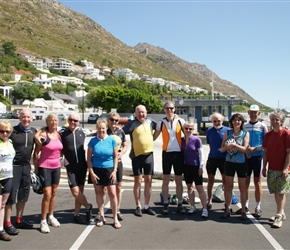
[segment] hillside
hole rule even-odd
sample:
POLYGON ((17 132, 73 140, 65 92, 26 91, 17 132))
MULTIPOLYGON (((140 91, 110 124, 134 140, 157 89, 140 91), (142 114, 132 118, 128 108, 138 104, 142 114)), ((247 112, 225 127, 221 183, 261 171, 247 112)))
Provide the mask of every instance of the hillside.
POLYGON ((217 75, 209 70, 205 65, 201 65, 197 63, 189 63, 161 48, 144 43, 140 43, 133 48, 128 46, 113 36, 94 21, 82 14, 74 11, 54 0, 47 0, 45 1, 2 1, 0 7, 0 21, 1 43, 9 41, 13 42, 17 47, 17 52, 31 54, 40 58, 46 57, 53 58, 63 57, 75 61, 83 59, 93 62, 95 66, 100 65, 104 59, 111 62, 114 68, 120 68, 127 67, 140 74, 146 74, 155 77, 161 77, 168 80, 176 81, 180 83, 203 88, 210 89, 209 83, 212 75, 214 76, 215 90, 228 95, 238 95, 241 99, 245 99, 252 103, 256 101, 239 87, 228 81, 220 79, 217 75), (146 48, 148 53, 144 54, 146 48))

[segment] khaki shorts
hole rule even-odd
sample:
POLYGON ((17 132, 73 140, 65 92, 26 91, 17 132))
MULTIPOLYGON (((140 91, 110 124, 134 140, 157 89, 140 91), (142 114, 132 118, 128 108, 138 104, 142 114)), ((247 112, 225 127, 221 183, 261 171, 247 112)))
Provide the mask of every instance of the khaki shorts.
POLYGON ((282 194, 289 193, 290 189, 290 184, 289 186, 290 179, 290 175, 288 175, 287 179, 282 178, 282 171, 276 171, 268 170, 267 177, 267 181, 268 187, 270 194, 277 193, 282 194))

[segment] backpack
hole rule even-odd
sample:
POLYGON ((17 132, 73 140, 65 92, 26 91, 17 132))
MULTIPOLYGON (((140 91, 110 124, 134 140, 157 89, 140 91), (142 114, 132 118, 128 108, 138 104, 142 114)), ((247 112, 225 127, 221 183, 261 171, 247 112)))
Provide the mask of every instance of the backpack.
POLYGON ((221 185, 218 185, 214 192, 212 200, 214 202, 224 202, 224 188, 223 184, 219 184, 221 185))

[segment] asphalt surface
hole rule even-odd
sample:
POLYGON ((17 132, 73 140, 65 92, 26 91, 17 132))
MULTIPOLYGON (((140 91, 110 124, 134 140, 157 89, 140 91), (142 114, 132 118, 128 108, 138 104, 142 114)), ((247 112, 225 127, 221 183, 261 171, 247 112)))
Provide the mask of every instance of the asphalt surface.
MULTIPOLYGON (((143 217, 134 216, 135 205, 133 194, 133 179, 130 173, 130 163, 124 155, 125 174, 123 184, 123 197, 121 210, 125 218, 121 223, 123 228, 116 230, 113 226, 113 221, 108 198, 106 204, 106 217, 107 223, 101 228, 95 226, 95 222, 85 225, 80 225, 72 223, 74 201, 67 184, 66 175, 64 169, 58 190, 55 211, 55 216, 62 225, 58 228, 51 228, 50 234, 41 234, 39 229, 41 202, 42 196, 31 192, 29 200, 26 206, 24 219, 34 224, 34 228, 30 230, 21 230, 18 236, 13 237, 11 242, 0 241, 0 249, 290 249, 290 242, 289 238, 290 222, 285 220, 281 229, 273 229, 268 219, 275 214, 276 208, 273 195, 269 194, 265 181, 263 181, 263 199, 261 208, 263 212, 262 216, 256 219, 250 214, 254 212, 255 206, 253 185, 251 184, 250 204, 249 206, 248 221, 241 221, 238 215, 233 214, 230 218, 223 220, 219 218, 223 211, 223 203, 213 203, 213 207, 209 212, 209 217, 205 219, 201 218, 201 204, 196 204, 198 211, 193 215, 176 213, 176 205, 171 205, 169 214, 165 216, 161 214, 160 194, 162 181, 159 179, 160 175, 157 170, 156 177, 153 181, 151 200, 151 207, 157 213, 155 217, 143 213, 143 217)), ((85 194, 94 207, 93 212, 94 216, 98 213, 92 184, 88 184, 85 188, 85 194)), ((159 168, 161 161, 159 138, 154 147, 155 161, 155 170, 159 168)), ((170 181, 170 193, 175 194, 174 182, 170 181)), ((222 182, 218 174, 215 186, 222 182)), ((285 208, 286 215, 290 208, 289 201, 285 208)), ((204 173, 204 186, 206 190, 207 177, 204 173)), ((231 206, 235 212, 240 204, 231 206)), ((234 192, 239 195, 236 182, 234 192)), ((87 129, 93 129, 95 125, 88 125, 87 129)), ((38 128, 40 120, 33 125, 38 128)), ((142 206, 144 200, 142 185, 142 206)), ((82 209, 82 216, 86 210, 82 209)), ((184 193, 187 190, 184 184, 184 193)), ((13 207, 13 215, 15 212, 15 207, 13 207)))

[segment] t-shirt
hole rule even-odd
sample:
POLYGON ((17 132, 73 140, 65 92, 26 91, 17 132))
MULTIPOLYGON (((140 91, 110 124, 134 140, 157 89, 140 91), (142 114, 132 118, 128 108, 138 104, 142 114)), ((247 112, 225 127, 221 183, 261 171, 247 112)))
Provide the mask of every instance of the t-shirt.
POLYGON ((289 131, 283 128, 278 132, 276 132, 272 130, 266 133, 262 146, 267 150, 266 153, 268 164, 268 168, 269 170, 278 171, 282 171, 284 167, 286 156, 286 149, 290 149, 290 135, 289 131))
POLYGON ((182 138, 182 150, 184 158, 184 164, 190 165, 199 166, 200 164, 198 153, 199 153, 197 149, 202 148, 202 142, 200 138, 196 136, 192 135, 189 138, 187 145, 186 142, 185 137, 182 138))
POLYGON ((7 144, 1 140, 0 141, 0 180, 2 180, 13 177, 13 160, 15 156, 15 151, 11 140, 8 140, 7 144))
POLYGON ((106 138, 102 140, 100 139, 96 136, 89 141, 88 146, 88 147, 92 148, 92 166, 96 168, 109 168, 114 167, 114 148, 118 146, 117 145, 116 140, 111 136, 106 136, 106 138))

